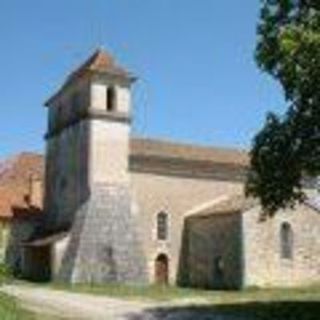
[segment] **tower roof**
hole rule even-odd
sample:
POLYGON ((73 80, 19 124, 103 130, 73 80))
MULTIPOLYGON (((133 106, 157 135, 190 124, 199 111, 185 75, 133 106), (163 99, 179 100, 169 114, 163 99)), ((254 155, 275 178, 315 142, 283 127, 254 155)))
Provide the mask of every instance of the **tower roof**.
POLYGON ((82 64, 69 75, 59 91, 49 99, 47 101, 45 104, 46 106, 50 104, 50 102, 64 90, 70 83, 84 75, 90 73, 94 73, 107 74, 125 78, 132 81, 136 78, 129 72, 125 69, 117 64, 113 57, 103 49, 99 48, 82 64))
POLYGON ((102 73, 108 73, 114 75, 130 78, 132 78, 132 75, 122 67, 118 65, 112 56, 103 49, 99 48, 78 68, 73 72, 71 74, 68 78, 68 80, 76 77, 87 71, 92 71, 102 73))

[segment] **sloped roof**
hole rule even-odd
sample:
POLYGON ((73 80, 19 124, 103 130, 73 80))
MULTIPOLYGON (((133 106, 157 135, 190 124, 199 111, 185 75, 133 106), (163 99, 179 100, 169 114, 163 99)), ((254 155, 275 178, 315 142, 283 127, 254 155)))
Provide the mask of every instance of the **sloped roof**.
POLYGON ((71 74, 68 78, 68 80, 72 80, 86 71, 94 71, 102 73, 108 73, 125 77, 131 77, 131 74, 122 67, 118 65, 111 55, 105 51, 103 49, 99 48, 78 68, 73 72, 71 74))
POLYGON ((45 105, 48 106, 54 98, 58 96, 64 89, 67 86, 73 81, 87 73, 93 72, 102 73, 118 76, 129 79, 130 80, 134 80, 135 78, 132 74, 116 63, 113 57, 103 49, 99 48, 82 64, 72 72, 70 74, 67 78, 65 82, 62 86, 60 90, 45 102, 45 105))
POLYGON ((28 246, 35 247, 44 246, 58 242, 63 239, 69 236, 69 232, 63 231, 61 232, 59 232, 34 239, 23 244, 26 246, 28 246))
MULTIPOLYGON (((43 180, 44 174, 44 160, 42 155, 31 153, 22 153, 2 163, 0 167, 0 219, 8 219, 12 218, 13 212, 13 207, 27 210, 29 207, 26 201, 26 197, 30 192, 30 178, 39 179, 43 180)), ((39 212, 35 208, 31 208, 30 213, 39 212)))
POLYGON ((207 147, 159 140, 153 139, 145 139, 135 138, 131 140, 131 156, 144 157, 154 157, 196 161, 211 162, 223 164, 227 164, 247 167, 249 164, 249 157, 247 152, 243 150, 212 147, 207 147))
MULTIPOLYGON (((202 147, 194 145, 171 142, 153 139, 132 138, 130 144, 130 155, 134 157, 150 158, 157 157, 163 159, 174 159, 178 161, 202 161, 215 163, 228 164, 236 166, 248 166, 248 154, 244 151, 234 149, 230 149, 207 147, 202 147)), ((29 153, 25 152, 7 160, 7 161, 0 163, 0 218, 12 218, 12 207, 28 208, 24 197, 29 194, 30 180, 31 176, 37 179, 44 180, 44 156, 39 154, 29 153)), ((229 206, 226 204, 221 204, 221 206, 229 206)))
POLYGON ((212 205, 207 206, 202 208, 188 217, 192 218, 203 217, 208 217, 214 215, 226 214, 235 213, 242 213, 254 207, 259 205, 259 202, 255 199, 246 197, 242 194, 235 194, 231 196, 216 202, 212 205))

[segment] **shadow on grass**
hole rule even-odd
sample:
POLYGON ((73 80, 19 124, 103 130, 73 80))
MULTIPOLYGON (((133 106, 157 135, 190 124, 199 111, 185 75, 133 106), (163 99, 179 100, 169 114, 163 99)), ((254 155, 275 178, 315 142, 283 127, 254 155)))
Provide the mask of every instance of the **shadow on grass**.
POLYGON ((320 302, 296 301, 283 301, 281 302, 253 302, 233 304, 225 304, 210 306, 196 306, 159 308, 149 309, 142 314, 131 314, 126 319, 133 320, 193 320, 197 319, 202 320, 271 320, 320 320, 320 302))

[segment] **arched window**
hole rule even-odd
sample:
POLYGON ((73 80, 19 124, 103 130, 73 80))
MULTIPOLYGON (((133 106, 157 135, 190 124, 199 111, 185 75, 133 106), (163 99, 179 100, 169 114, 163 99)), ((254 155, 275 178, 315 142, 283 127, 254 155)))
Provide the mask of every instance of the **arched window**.
POLYGON ((108 112, 114 111, 116 108, 116 92, 114 87, 111 86, 107 88, 106 99, 106 107, 108 112))
POLYGON ((166 240, 168 236, 168 214, 164 212, 160 212, 157 216, 157 239, 160 240, 166 240))
POLYGON ((292 228, 290 224, 286 222, 284 222, 281 226, 280 232, 281 256, 282 259, 292 259, 293 257, 293 232, 292 228))

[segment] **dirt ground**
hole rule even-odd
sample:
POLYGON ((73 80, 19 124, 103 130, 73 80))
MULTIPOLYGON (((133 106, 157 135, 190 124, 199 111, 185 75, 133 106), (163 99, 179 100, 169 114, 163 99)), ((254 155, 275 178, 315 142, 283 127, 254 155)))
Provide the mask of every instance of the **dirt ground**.
POLYGON ((80 294, 45 288, 36 288, 17 285, 10 285, 2 287, 2 291, 17 298, 21 302, 23 306, 38 314, 41 320, 41 315, 48 316, 53 319, 62 320, 72 319, 83 320, 105 320, 109 319, 122 320, 192 320, 196 319, 211 320, 241 320, 238 318, 217 314, 212 308, 207 305, 201 305, 201 301, 193 301, 181 300, 168 303, 161 302, 119 299, 102 296, 96 296, 88 294, 80 294))

